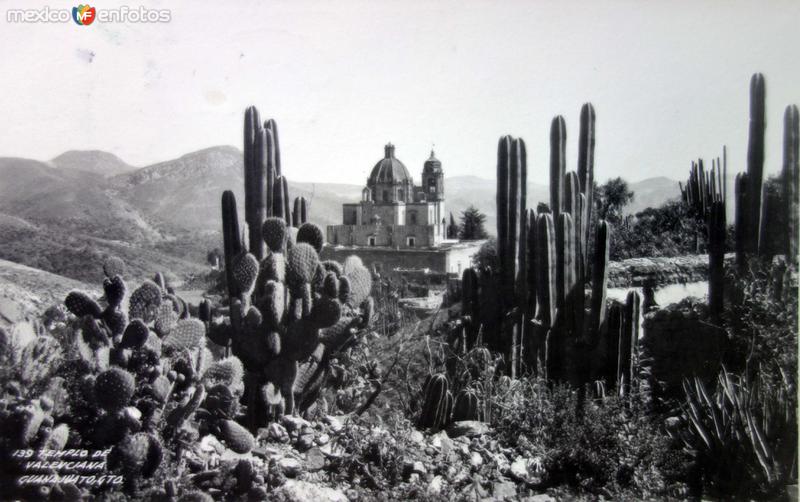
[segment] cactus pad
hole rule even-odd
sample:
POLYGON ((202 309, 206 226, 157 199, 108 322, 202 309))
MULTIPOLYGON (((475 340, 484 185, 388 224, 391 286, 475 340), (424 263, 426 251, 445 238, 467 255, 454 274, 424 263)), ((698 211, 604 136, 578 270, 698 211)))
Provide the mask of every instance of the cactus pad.
POLYGON ((67 296, 64 303, 68 310, 76 316, 81 317, 88 315, 98 319, 102 314, 103 310, 97 302, 85 293, 78 291, 72 291, 67 296))
POLYGON ((205 373, 203 379, 210 382, 220 383, 230 387, 240 384, 243 377, 244 371, 242 363, 237 357, 231 356, 215 362, 211 365, 205 373))
POLYGON ((153 325, 155 331, 159 337, 163 338, 169 334, 175 326, 178 320, 178 315, 175 311, 170 300, 161 304, 158 308, 156 312, 154 326, 153 325))
POLYGON ((323 297, 314 303, 313 309, 311 313, 311 319, 318 327, 323 328, 335 325, 341 316, 341 305, 338 299, 323 297))
POLYGON ((328 296, 333 298, 337 298, 339 294, 339 280, 334 272, 328 272, 325 276, 323 283, 323 290, 324 294, 328 296))
POLYGON ((255 443, 255 439, 248 430, 238 423, 232 420, 221 420, 219 425, 220 437, 230 449, 237 453, 243 454, 251 451, 255 443))
POLYGON ((264 289, 264 296, 262 302, 262 313, 265 317, 269 327, 274 329, 279 326, 283 317, 285 310, 285 289, 283 284, 273 281, 268 281, 264 289))
POLYGON ((282 252, 286 244, 287 236, 287 228, 285 220, 283 218, 271 217, 265 220, 262 226, 262 235, 265 242, 270 251, 279 253, 282 252))
POLYGON ((179 321, 168 336, 163 341, 163 348, 167 350, 174 350, 193 349, 205 346, 205 324, 197 319, 185 319, 179 321))
POLYGON ((262 278, 261 281, 270 280, 281 282, 285 282, 286 266, 285 256, 281 253, 273 253, 263 259, 260 265, 262 278))
POLYGON ((108 304, 113 308, 119 307, 124 297, 126 290, 126 286, 120 275, 116 275, 111 278, 106 278, 103 282, 103 287, 108 304))
MULTIPOLYGON (((372 285, 372 280, 371 273, 363 265, 359 266, 352 266, 348 267, 346 260, 345 272, 349 282, 350 288, 350 292, 348 296, 348 302, 352 305, 359 305, 369 297, 372 285)), ((357 261, 360 263, 360 259, 357 261)))
POLYGON ((249 295, 252 291, 259 271, 259 264, 255 257, 250 253, 246 253, 235 258, 233 262, 233 275, 238 291, 245 295, 249 295))
POLYGON ((352 256, 347 257, 344 262, 342 268, 344 274, 347 275, 352 271, 358 268, 364 267, 363 261, 359 257, 355 255, 350 255, 352 256))
POLYGON ((322 229, 318 226, 312 223, 303 223, 298 230, 296 240, 297 243, 306 243, 310 245, 319 253, 323 248, 325 241, 322 229))
POLYGON ((111 256, 104 262, 103 266, 103 270, 106 277, 111 278, 118 276, 122 277, 125 273, 125 265, 124 261, 120 258, 115 256, 111 256))
POLYGON ((107 370, 97 376, 94 385, 94 394, 96 402, 105 410, 111 412, 117 411, 127 406, 135 391, 135 381, 134 376, 122 369, 114 367, 107 370))
POLYGON ((312 281, 314 277, 319 259, 316 251, 308 244, 304 243, 300 243, 293 246, 287 255, 287 281, 291 288, 296 288, 312 281))
POLYGON ((343 302, 347 302, 350 295, 351 286, 350 281, 346 276, 342 276, 339 280, 338 287, 338 298, 343 302))
POLYGON ((337 262, 333 260, 326 260, 321 262, 326 271, 335 273, 337 277, 341 277, 344 273, 342 265, 337 262))
POLYGON ((110 306, 103 315, 103 320, 113 336, 121 335, 128 324, 128 318, 126 314, 120 310, 111 310, 110 306))
POLYGON ((162 298, 162 292, 158 285, 151 281, 146 280, 131 295, 130 300, 129 315, 131 319, 139 318, 146 322, 150 322, 154 320, 156 309, 160 306, 162 298))

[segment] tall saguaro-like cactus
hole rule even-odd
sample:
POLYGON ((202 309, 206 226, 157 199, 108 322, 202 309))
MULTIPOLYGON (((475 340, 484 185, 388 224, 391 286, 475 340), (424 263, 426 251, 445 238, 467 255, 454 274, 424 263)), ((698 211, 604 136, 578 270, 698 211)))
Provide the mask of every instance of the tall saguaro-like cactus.
MULTIPOLYGON (((299 409, 311 403, 324 381, 329 357, 355 340, 358 332, 369 325, 374 310, 370 296, 371 274, 356 257, 350 257, 343 266, 333 262, 321 262, 318 255, 324 244, 323 231, 313 224, 305 223, 298 229, 290 228, 292 219, 286 178, 280 174, 280 157, 277 145, 277 125, 271 120, 260 126, 257 109, 250 107, 245 113, 245 215, 249 238, 249 250, 243 247, 234 194, 227 190, 222 197, 222 219, 229 298, 226 320, 220 324, 207 304, 202 318, 207 324, 209 338, 235 354, 244 364, 248 425, 254 431, 266 423, 269 408, 276 404, 276 389, 287 413, 293 413, 297 396, 299 409)), ((297 212, 300 219, 308 217, 304 199, 298 199, 297 212)))
POLYGON ((271 119, 261 124, 259 112, 254 106, 246 108, 244 120, 244 141, 245 221, 247 225, 249 251, 258 261, 264 258, 265 250, 261 226, 266 217, 279 215, 291 225, 291 215, 288 211, 288 189, 285 178, 281 177, 277 124, 271 119))
POLYGON ((526 184, 527 180, 527 164, 525 142, 505 135, 500 139, 498 147, 497 188, 496 199, 498 214, 498 238, 497 242, 499 265, 498 283, 501 294, 499 311, 502 318, 498 322, 500 329, 497 337, 489 340, 495 351, 506 347, 511 369, 511 375, 516 375, 519 363, 520 340, 523 335, 527 303, 526 267, 525 263, 527 240, 526 184))
POLYGON ((601 336, 606 335, 605 322, 609 229, 604 220, 592 225, 590 204, 593 180, 595 112, 592 106, 588 103, 582 107, 578 171, 566 172, 565 146, 566 126, 562 117, 556 117, 551 123, 551 207, 537 213, 526 209, 527 162, 524 141, 507 136, 501 138, 498 147, 497 185, 498 243, 499 270, 490 272, 494 281, 475 280, 476 273, 464 273, 464 314, 484 328, 484 336, 490 348, 506 355, 510 375, 519 374, 523 360, 528 369, 553 379, 570 381, 579 384, 590 381, 593 355, 598 353, 601 336), (595 246, 589 246, 589 228, 596 228, 595 246), (585 289, 591 276, 592 290, 591 302, 585 289), (490 288, 491 283, 497 285, 499 295, 490 288), (594 249, 593 259, 588 259, 589 249, 594 249))
POLYGON ((747 162, 748 181, 749 185, 748 190, 747 231, 746 252, 753 253, 758 253, 758 239, 760 235, 764 157, 765 131, 766 127, 765 110, 765 86, 763 74, 757 73, 752 76, 750 84, 750 111, 747 162))
POLYGON ((798 243, 800 236, 799 222, 800 202, 798 194, 798 183, 800 183, 800 116, 797 105, 791 105, 786 107, 784 115, 783 167, 781 176, 782 180, 782 192, 785 212, 788 224, 785 252, 792 263, 797 263, 798 257, 798 243))

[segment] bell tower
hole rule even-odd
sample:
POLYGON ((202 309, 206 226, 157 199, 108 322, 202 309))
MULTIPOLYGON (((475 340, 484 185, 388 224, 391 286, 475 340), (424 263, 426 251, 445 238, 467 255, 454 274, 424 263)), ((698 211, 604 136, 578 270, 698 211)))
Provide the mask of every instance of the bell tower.
POLYGON ((429 159, 425 161, 422 176, 422 188, 425 194, 425 200, 432 202, 444 201, 444 195, 443 172, 441 163, 436 157, 432 149, 429 159))

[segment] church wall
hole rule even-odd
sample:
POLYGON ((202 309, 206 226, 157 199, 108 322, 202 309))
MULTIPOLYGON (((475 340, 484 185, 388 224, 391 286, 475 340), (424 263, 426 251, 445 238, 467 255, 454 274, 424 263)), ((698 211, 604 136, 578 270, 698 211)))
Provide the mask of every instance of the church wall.
POLYGON ((458 274, 471 264, 471 257, 477 252, 484 241, 476 241, 467 245, 461 245, 451 248, 429 249, 396 249, 360 247, 340 247, 326 245, 321 252, 321 260, 332 259, 342 262, 349 256, 358 255, 369 269, 374 263, 383 270, 402 269, 429 269, 435 272, 458 274))
POLYGON ((429 203, 417 203, 413 204, 407 204, 406 214, 407 216, 403 223, 410 225, 416 224, 417 225, 430 225, 436 223, 431 217, 429 203), (411 212, 415 210, 416 216, 416 223, 412 222, 411 217, 411 212))
POLYGON ((441 229, 441 225, 436 226, 428 225, 332 225, 327 227, 326 241, 334 245, 346 245, 369 246, 369 238, 374 237, 376 246, 381 247, 402 248, 409 248, 408 241, 409 236, 414 238, 414 248, 421 248, 439 245, 444 239, 444 235, 441 229))
POLYGON ((385 225, 397 225, 405 223, 405 206, 400 204, 370 204, 362 206, 364 208, 364 212, 362 220, 362 225, 371 225, 373 216, 378 215, 382 224, 385 225))
POLYGON ((361 206, 358 204, 343 204, 343 220, 342 220, 344 224, 357 225, 362 224, 361 215, 361 206))

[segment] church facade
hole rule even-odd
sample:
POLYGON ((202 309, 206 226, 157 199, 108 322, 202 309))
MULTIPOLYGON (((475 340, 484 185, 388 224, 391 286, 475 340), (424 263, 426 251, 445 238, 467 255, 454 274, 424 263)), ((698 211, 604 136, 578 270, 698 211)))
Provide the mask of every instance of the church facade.
POLYGON ((442 164, 435 156, 433 151, 422 167, 421 185, 415 185, 412 177, 403 163, 395 157, 395 147, 390 143, 385 146, 384 157, 375 164, 364 188, 360 202, 343 204, 343 220, 341 225, 332 225, 327 227, 327 242, 335 246, 377 247, 399 249, 435 248, 449 242, 446 237, 445 200, 442 164))

